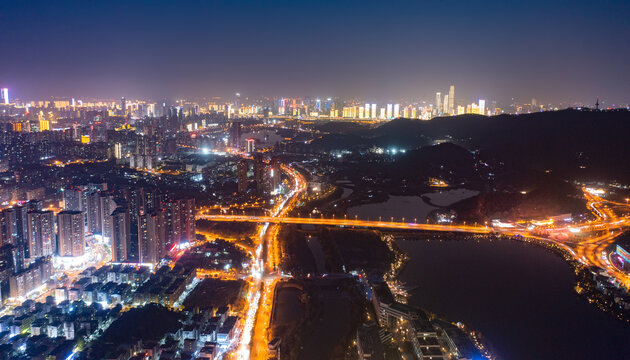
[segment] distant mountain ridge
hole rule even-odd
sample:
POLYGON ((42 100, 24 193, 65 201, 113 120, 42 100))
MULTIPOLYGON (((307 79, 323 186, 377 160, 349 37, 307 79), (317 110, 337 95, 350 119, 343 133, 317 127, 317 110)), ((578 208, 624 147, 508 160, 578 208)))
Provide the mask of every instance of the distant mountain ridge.
POLYGON ((329 126, 330 135, 324 135, 312 143, 314 147, 322 150, 346 148, 365 148, 373 146, 413 149, 433 144, 437 140, 445 140, 479 152, 480 158, 505 163, 514 167, 520 167, 542 171, 553 171, 567 177, 577 177, 630 180, 630 147, 627 142, 630 137, 630 112, 625 110, 613 111, 582 111, 566 110, 516 115, 507 114, 490 117, 478 115, 465 115, 435 118, 429 121, 406 119, 396 119, 375 128, 360 128, 343 133, 334 133, 334 126, 329 126))

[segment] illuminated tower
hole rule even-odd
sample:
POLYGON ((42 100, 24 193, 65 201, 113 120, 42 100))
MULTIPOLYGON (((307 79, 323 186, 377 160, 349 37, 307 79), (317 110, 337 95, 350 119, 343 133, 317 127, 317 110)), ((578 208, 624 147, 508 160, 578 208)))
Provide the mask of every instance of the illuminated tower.
POLYGON ((599 101, 599 97, 597 97, 595 107, 596 110, 599 110, 599 104, 600 106, 599 101))
POLYGON ((394 104, 393 116, 394 118, 398 118, 400 115, 400 104, 394 104))
POLYGON ((451 85, 449 90, 448 99, 448 111, 450 114, 454 114, 455 107, 454 104, 455 97, 454 96, 454 85, 451 85))
POLYGON ((393 116, 393 105, 391 104, 387 104, 387 110, 386 117, 388 118, 392 118, 393 116))
POLYGON ((371 104, 371 118, 375 119, 377 117, 377 113, 376 104, 371 104))

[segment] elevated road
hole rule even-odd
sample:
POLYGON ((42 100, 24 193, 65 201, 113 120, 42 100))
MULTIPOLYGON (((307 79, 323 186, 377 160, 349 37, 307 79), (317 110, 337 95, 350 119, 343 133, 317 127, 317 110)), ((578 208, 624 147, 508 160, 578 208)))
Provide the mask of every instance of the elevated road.
POLYGON ((279 224, 300 224, 323 225, 373 228, 428 231, 451 232, 459 232, 485 234, 493 232, 493 228, 484 226, 454 225, 425 224, 421 223, 394 222, 342 219, 316 218, 290 217, 254 216, 242 215, 224 215, 198 214, 197 218, 211 221, 234 222, 276 223, 279 224))

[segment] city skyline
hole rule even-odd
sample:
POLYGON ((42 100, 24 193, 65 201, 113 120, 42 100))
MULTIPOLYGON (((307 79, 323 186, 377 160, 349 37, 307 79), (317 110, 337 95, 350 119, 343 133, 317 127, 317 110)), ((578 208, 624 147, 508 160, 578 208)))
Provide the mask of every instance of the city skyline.
POLYGON ((630 320, 630 159, 630 67, 624 62, 630 55, 630 2, 618 0, 417 1, 331 0, 310 1, 198 0, 133 0, 87 1, 0 0, 0 360, 49 359, 84 360, 377 360, 626 359, 630 320))
POLYGON ((596 7, 586 2, 572 2, 570 9, 560 2, 547 3, 539 2, 496 4, 490 1, 441 4, 357 2, 335 3, 323 2, 300 4, 285 3, 261 4, 246 2, 126 3, 116 2, 85 7, 73 2, 53 5, 38 1, 0 4, 0 31, 13 35, 2 40, 6 49, 14 49, 0 59, 0 86, 10 88, 16 97, 84 96, 102 98, 132 97, 141 98, 198 98, 215 95, 225 96, 238 92, 259 96, 277 94, 303 97, 309 94, 327 94, 331 96, 388 99, 410 98, 431 99, 436 90, 455 82, 462 98, 493 98, 500 102, 536 98, 548 103, 591 103, 597 95, 611 104, 628 104, 630 71, 622 62, 630 50, 623 40, 629 26, 625 20, 630 10, 628 3, 613 0, 596 7))

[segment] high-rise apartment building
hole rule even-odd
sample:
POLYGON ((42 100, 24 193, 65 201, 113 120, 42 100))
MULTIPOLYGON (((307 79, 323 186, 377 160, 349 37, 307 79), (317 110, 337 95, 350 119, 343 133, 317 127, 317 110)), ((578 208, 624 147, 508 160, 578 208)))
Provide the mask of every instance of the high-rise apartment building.
POLYGON ((129 210, 124 207, 118 207, 112 212, 111 217, 110 243, 112 256, 112 262, 127 262, 127 246, 131 240, 130 221, 130 217, 129 210))
POLYGON ((256 188, 258 192, 262 193, 265 189, 265 181, 264 177, 266 165, 263 159, 263 155, 260 153, 256 153, 254 156, 254 162, 253 167, 254 175, 254 179, 256 183, 256 188))
POLYGON ((73 257, 82 256, 85 252, 85 245, 83 212, 77 211, 62 211, 57 215, 59 248, 58 252, 60 256, 66 256, 73 257))
POLYGON ((99 207, 101 220, 102 230, 102 237, 106 240, 110 239, 111 233, 111 216, 112 212, 117 208, 116 204, 114 200, 114 195, 111 193, 100 193, 100 205, 99 207))
POLYGON ((241 136, 241 123, 236 121, 235 121, 231 123, 230 134, 230 146, 233 148, 238 149, 240 148, 241 136))
POLYGON ((87 231, 93 234, 97 234, 102 235, 103 230, 102 225, 101 201, 99 192, 92 192, 86 195, 86 205, 85 216, 87 216, 87 231))
POLYGON ((64 210, 75 211, 85 211, 86 195, 84 190, 77 187, 72 187, 64 190, 63 189, 64 210))
POLYGON ((165 241, 166 237, 166 228, 165 213, 162 211, 156 211, 151 213, 142 215, 139 220, 140 257, 140 262, 154 264, 158 262, 166 253, 165 241))
POLYGON ((53 255, 56 251, 56 246, 54 226, 55 226, 54 215, 53 211, 46 211, 37 210, 28 213, 27 217, 28 231, 28 235, 29 259, 35 259, 39 257, 53 255))
POLYGON ((180 242, 192 242, 196 240, 195 208, 195 199, 193 198, 180 199, 181 207, 180 219, 181 223, 181 237, 180 242))
POLYGON ((237 181, 238 191, 240 194, 244 194, 247 190, 247 186, 248 184, 247 179, 248 165, 246 160, 240 160, 237 164, 237 181))

